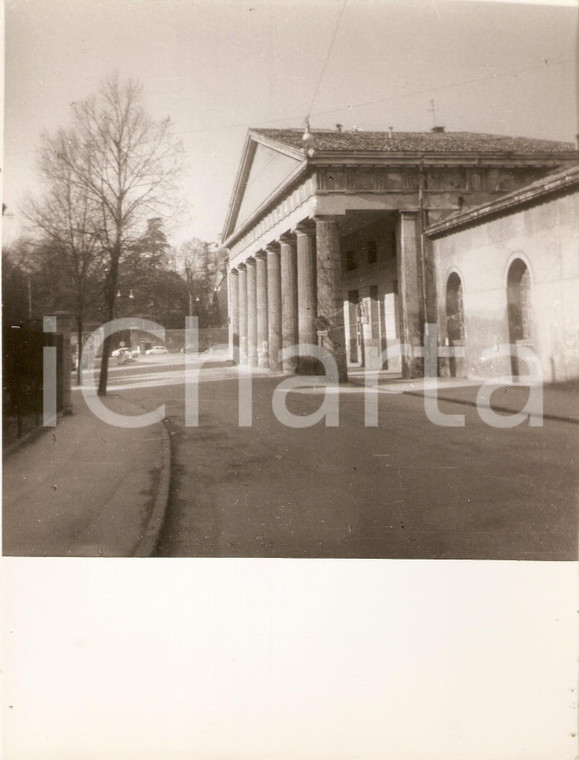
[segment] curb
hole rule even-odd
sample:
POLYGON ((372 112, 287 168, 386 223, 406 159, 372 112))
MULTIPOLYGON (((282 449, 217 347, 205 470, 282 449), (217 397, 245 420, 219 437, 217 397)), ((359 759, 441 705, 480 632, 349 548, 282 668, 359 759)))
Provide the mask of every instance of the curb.
MULTIPOLYGON (((579 424, 579 419, 572 418, 548 413, 543 413, 539 415, 531 413, 528 416, 573 424, 579 424)), ((477 407, 477 403, 469 400, 462 399, 458 399, 438 394, 436 398, 440 401, 445 401, 461 405, 469 406, 475 408, 477 407)), ((479 404, 479 405, 496 412, 503 412, 507 414, 516 414, 517 410, 497 405, 479 404)), ((425 392, 415 391, 403 391, 403 395, 416 396, 414 397, 426 398, 425 392)))
POLYGON ((171 470, 171 446, 169 433, 165 419, 160 422, 163 437, 160 473, 156 496, 146 528, 131 555, 135 557, 144 558, 150 557, 154 553, 163 524, 168 504, 171 470))

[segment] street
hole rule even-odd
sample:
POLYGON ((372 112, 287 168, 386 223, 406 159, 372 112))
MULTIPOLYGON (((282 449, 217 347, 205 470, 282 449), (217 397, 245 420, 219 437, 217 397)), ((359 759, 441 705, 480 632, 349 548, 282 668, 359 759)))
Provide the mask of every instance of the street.
MULTIPOLYGON (((272 399, 282 377, 253 377, 253 425, 238 427, 238 386, 236 369, 223 363, 208 364, 200 373, 199 427, 185 427, 183 357, 172 356, 115 369, 111 376, 111 394, 122 387, 124 396, 152 409, 165 402, 172 447, 170 502, 156 555, 166 557, 269 557, 574 560, 577 553, 577 482, 578 426, 545 418, 543 427, 529 427, 528 422, 511 429, 498 429, 484 424, 474 408, 440 401, 441 412, 466 414, 465 427, 437 427, 427 419, 422 398, 396 393, 378 394, 379 427, 364 427, 364 388, 348 386, 339 389, 339 426, 326 428, 322 422, 302 430, 281 425, 272 410, 272 399)), ((298 417, 316 412, 323 400, 323 391, 309 386, 287 395, 288 409, 298 417)))

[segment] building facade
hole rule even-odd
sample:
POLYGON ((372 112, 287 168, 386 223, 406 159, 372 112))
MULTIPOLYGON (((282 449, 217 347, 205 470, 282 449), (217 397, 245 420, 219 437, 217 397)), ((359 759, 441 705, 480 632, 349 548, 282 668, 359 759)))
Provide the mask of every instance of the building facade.
POLYGON ((514 375, 537 375, 546 382, 568 381, 579 377, 579 164, 531 184, 500 199, 434 225, 426 231, 433 244, 432 252, 438 297, 438 333, 442 343, 463 348, 464 356, 448 362, 443 371, 450 375, 477 378, 514 375), (524 358, 525 348, 529 357, 538 359, 538 366, 530 366, 524 358), (499 347, 509 346, 508 352, 499 347))
POLYGON ((335 359, 341 381, 346 379, 348 367, 386 368, 409 377, 421 376, 424 323, 437 321, 437 280, 432 255, 432 241, 423 231, 450 215, 495 200, 579 159, 579 154, 571 144, 470 133, 446 133, 441 127, 427 133, 261 130, 249 130, 222 237, 229 252, 229 291, 230 341, 234 356, 240 363, 291 374, 317 371, 308 346, 322 345, 335 359))

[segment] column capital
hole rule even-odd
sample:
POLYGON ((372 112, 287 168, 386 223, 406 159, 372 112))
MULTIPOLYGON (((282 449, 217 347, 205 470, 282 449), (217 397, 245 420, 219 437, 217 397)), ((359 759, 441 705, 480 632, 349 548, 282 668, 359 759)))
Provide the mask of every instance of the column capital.
POLYGON ((272 241, 265 246, 265 251, 272 254, 274 253, 278 253, 280 248, 280 244, 276 241, 272 241))
POLYGON ((416 218, 420 210, 416 209, 412 209, 410 210, 402 210, 399 212, 401 217, 412 218, 412 219, 416 218))
POLYGON ((230 269, 230 275, 233 275, 238 276, 238 269, 235 267, 231 268, 230 269))
POLYGON ((256 259, 253 257, 249 257, 246 261, 245 263, 246 267, 254 267, 256 263, 256 259))
POLYGON ((294 234, 290 233, 285 233, 279 236, 279 242, 282 244, 289 245, 295 247, 296 243, 296 239, 294 234))
POLYGON ((311 235, 315 235, 315 222, 311 219, 308 218, 303 220, 295 225, 292 231, 297 235, 299 234, 313 236, 311 235))
POLYGON ((246 262, 243 262, 237 265, 238 272, 239 271, 245 271, 246 269, 246 262))
POLYGON ((327 215, 317 214, 313 218, 314 222, 319 223, 337 223, 346 216, 342 215, 331 214, 327 215))
POLYGON ((258 261, 263 261, 267 259, 267 254, 265 250, 261 250, 263 251, 258 251, 254 256, 255 260, 258 261))

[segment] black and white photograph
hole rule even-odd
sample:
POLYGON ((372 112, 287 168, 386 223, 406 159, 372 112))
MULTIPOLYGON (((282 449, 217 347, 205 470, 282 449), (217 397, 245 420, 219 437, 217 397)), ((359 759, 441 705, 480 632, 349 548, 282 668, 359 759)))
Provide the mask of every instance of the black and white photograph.
POLYGON ((559 760, 576 756, 576 591, 579 502, 579 237, 578 7, 575 2, 460 0, 6 0, 4 8, 4 125, 2 179, 2 331, 4 744, 6 760, 255 760, 512 760, 559 760))

